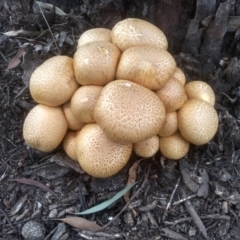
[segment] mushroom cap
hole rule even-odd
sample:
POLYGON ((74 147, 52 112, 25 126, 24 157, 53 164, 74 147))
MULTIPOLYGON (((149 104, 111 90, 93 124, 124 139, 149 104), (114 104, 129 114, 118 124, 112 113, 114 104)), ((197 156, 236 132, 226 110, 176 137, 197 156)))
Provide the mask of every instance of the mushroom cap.
POLYGON ((153 90, 157 90, 162 88, 168 81, 174 73, 176 69, 176 65, 175 61, 171 55, 171 54, 166 51, 156 47, 152 46, 137 46, 128 49, 122 53, 118 66, 116 74, 117 79, 126 79, 133 82, 137 83, 149 89, 153 90))
POLYGON ((83 85, 104 85, 111 81, 115 79, 116 70, 119 60, 120 56, 120 52, 116 46, 109 42, 103 41, 99 41, 95 42, 91 42, 82 46, 78 48, 74 55, 74 69, 77 82, 83 85))
POLYGON ((183 85, 177 80, 173 79, 170 79, 164 87, 156 92, 157 96, 160 98, 164 105, 166 109, 166 112, 172 112, 177 110, 183 105, 187 98, 183 85))
POLYGON ((211 105, 214 106, 215 102, 215 95, 213 90, 210 85, 209 86, 206 82, 195 80, 197 81, 192 81, 186 84, 185 87, 185 91, 188 98, 189 99, 193 99, 193 98, 197 99, 201 99, 207 102, 211 105))
POLYGON ((23 136, 27 144, 32 147, 36 149, 44 152, 48 152, 54 150, 61 142, 68 128, 68 124, 62 109, 62 107, 52 107, 40 104, 38 104, 30 111, 25 119, 23 127, 23 136))
POLYGON ((80 165, 89 175, 100 178, 104 178, 109 177, 115 174, 121 170, 125 165, 130 157, 132 150, 132 144, 122 144, 114 142, 107 138, 103 131, 98 124, 94 123, 85 125, 78 135, 77 140, 77 158, 80 165))
POLYGON ((160 137, 160 141, 159 139, 160 145, 160 150, 162 154, 166 157, 170 159, 177 160, 185 156, 187 153, 189 149, 189 142, 185 139, 183 138, 179 132, 177 132, 172 135, 167 137, 160 137))
POLYGON ((90 42, 100 41, 104 41, 111 42, 111 30, 104 28, 93 28, 95 29, 90 29, 84 32, 80 37, 78 41, 78 48, 90 42))
POLYGON ((183 87, 184 86, 186 82, 186 78, 184 73, 181 69, 177 67, 176 70, 173 75, 172 78, 177 80, 182 83, 183 87))
POLYGON ((134 46, 147 45, 155 46, 166 50, 168 46, 167 40, 163 32, 158 28, 152 24, 146 21, 139 19, 133 18, 129 18, 119 22, 113 27, 111 35, 112 39, 112 41, 122 52, 129 48, 134 46))
POLYGON ((63 106, 63 109, 66 119, 68 123, 68 128, 72 130, 78 130, 82 129, 85 124, 86 123, 84 123, 80 121, 73 115, 70 105, 70 101, 66 102, 63 106))
POLYGON ((172 112, 166 113, 166 116, 165 121, 161 129, 158 134, 159 136, 164 137, 173 135, 178 129, 178 123, 177 112, 176 111, 172 112))
POLYGON ((156 154, 156 153, 159 149, 159 136, 155 135, 147 139, 133 144, 133 151, 139 156, 148 158, 151 157, 156 154))
POLYGON ((210 104, 205 101, 198 99, 190 99, 184 103, 184 104, 178 112, 178 123, 181 134, 185 139, 192 143, 196 145, 201 145, 206 143, 210 141, 214 136, 217 131, 218 125, 218 116, 216 111, 210 104))
POLYGON ((69 57, 65 56, 54 56, 46 61, 37 68, 34 71, 31 76, 29 86, 30 93, 33 99, 38 103, 44 104, 50 106, 58 106, 68 101, 79 86, 75 79, 73 67, 73 59, 69 57))
POLYGON ((80 131, 67 131, 67 132, 63 140, 63 148, 66 153, 72 160, 77 161, 77 151, 76 149, 77 137, 80 131))
POLYGON ((87 123, 91 123, 95 122, 93 114, 96 103, 103 88, 103 86, 99 86, 90 85, 86 86, 83 86, 78 89, 73 95, 71 101, 71 109, 73 114, 79 121, 87 123))
POLYGON ((94 112, 94 117, 96 121, 101 127, 107 136, 113 141, 125 143, 135 143, 149 138, 155 135, 160 131, 165 119, 165 109, 163 104, 156 94, 149 90, 135 83, 125 80, 118 80, 111 82, 104 87, 97 102, 94 112))

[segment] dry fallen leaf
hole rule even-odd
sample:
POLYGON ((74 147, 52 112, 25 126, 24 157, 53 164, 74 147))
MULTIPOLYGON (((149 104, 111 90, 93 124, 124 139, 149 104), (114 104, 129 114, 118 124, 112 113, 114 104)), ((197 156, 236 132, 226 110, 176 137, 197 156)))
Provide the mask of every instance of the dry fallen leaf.
POLYGON ((101 227, 95 223, 86 219, 79 217, 65 217, 67 218, 55 219, 52 220, 59 220, 64 222, 76 228, 83 230, 97 231, 101 229, 101 227))

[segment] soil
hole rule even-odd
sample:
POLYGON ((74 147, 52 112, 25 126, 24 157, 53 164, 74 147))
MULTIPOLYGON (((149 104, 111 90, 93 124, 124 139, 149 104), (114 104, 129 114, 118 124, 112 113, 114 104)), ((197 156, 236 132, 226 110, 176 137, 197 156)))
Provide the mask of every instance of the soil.
POLYGON ((239 239, 240 233, 240 88, 240 30, 240 0, 218 1, 153 1, 103 0, 95 2, 90 0, 54 1, 45 1, 58 7, 67 14, 60 16, 58 11, 41 9, 31 0, 8 0, 0 3, 0 110, 0 123, 1 127, 0 142, 0 239, 24 239, 22 233, 24 225, 31 220, 35 223, 40 223, 43 228, 41 239, 239 239), (76 41, 85 30, 96 27, 112 28, 116 22, 128 17, 137 17, 153 23, 164 31, 169 41, 169 52, 173 54, 178 65, 184 72, 188 81, 200 79, 210 84, 216 95, 216 108, 219 118, 219 126, 217 134, 209 143, 202 146, 191 145, 190 150, 186 157, 178 161, 166 160, 158 153, 150 159, 144 159, 134 165, 140 158, 133 155, 123 170, 111 178, 105 179, 98 179, 91 177, 65 155, 61 147, 50 153, 39 152, 27 146, 22 137, 23 122, 27 114, 36 104, 32 99, 28 89, 29 79, 34 69, 47 59, 55 55, 67 55, 72 57, 76 49, 76 41), (130 170, 136 174, 137 183, 133 188, 128 206, 122 197, 106 209, 94 214, 85 215, 84 218, 104 228, 95 233, 88 222, 88 227, 80 226, 81 221, 77 219, 69 224, 56 219, 65 218, 75 212, 79 212, 110 198, 125 187, 130 170))

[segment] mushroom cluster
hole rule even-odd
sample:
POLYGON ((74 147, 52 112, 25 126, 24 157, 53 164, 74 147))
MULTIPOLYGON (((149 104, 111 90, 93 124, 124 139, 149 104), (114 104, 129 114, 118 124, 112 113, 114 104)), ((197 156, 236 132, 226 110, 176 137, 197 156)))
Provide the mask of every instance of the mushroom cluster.
POLYGON ((34 71, 31 77, 29 87, 31 96, 38 104, 28 114, 23 125, 23 136, 28 145, 41 151, 47 152, 56 149, 61 142, 68 156, 79 163, 83 169, 89 174, 96 177, 108 177, 120 171, 127 162, 133 150, 137 155, 144 157, 152 157, 160 148, 161 154, 170 159, 181 159, 188 151, 190 142, 197 145, 205 144, 214 137, 218 127, 218 117, 214 107, 215 99, 214 92, 208 84, 199 80, 187 83, 183 71, 177 67, 174 59, 167 50, 168 45, 166 37, 160 29, 148 22, 138 19, 129 18, 117 23, 112 30, 101 28, 91 29, 82 34, 78 42, 78 46, 73 58, 65 56, 56 56, 47 60, 34 71))

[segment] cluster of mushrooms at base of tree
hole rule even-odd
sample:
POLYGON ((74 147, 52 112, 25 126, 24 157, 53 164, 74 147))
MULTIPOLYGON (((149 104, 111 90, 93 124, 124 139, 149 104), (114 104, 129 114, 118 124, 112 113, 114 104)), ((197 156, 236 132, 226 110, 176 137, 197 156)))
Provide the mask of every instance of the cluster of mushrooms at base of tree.
POLYGON ((150 23, 139 19, 130 18, 119 22, 111 29, 97 28, 86 31, 81 36, 78 42, 77 50, 72 58, 65 56, 55 56, 47 60, 34 71, 31 77, 29 87, 31 96, 38 104, 28 114, 23 125, 23 136, 28 145, 41 151, 48 152, 54 150, 61 142, 65 151, 69 157, 78 162, 85 172, 93 176, 102 178, 112 176, 122 169, 129 159, 132 151, 143 157, 151 157, 160 149, 161 154, 170 159, 180 159, 188 153, 190 143, 198 145, 205 144, 214 137, 218 127, 218 115, 214 108, 215 98, 214 92, 208 84, 202 81, 192 81, 186 84, 185 74, 176 66, 175 60, 167 50, 167 40, 162 31, 150 23))

